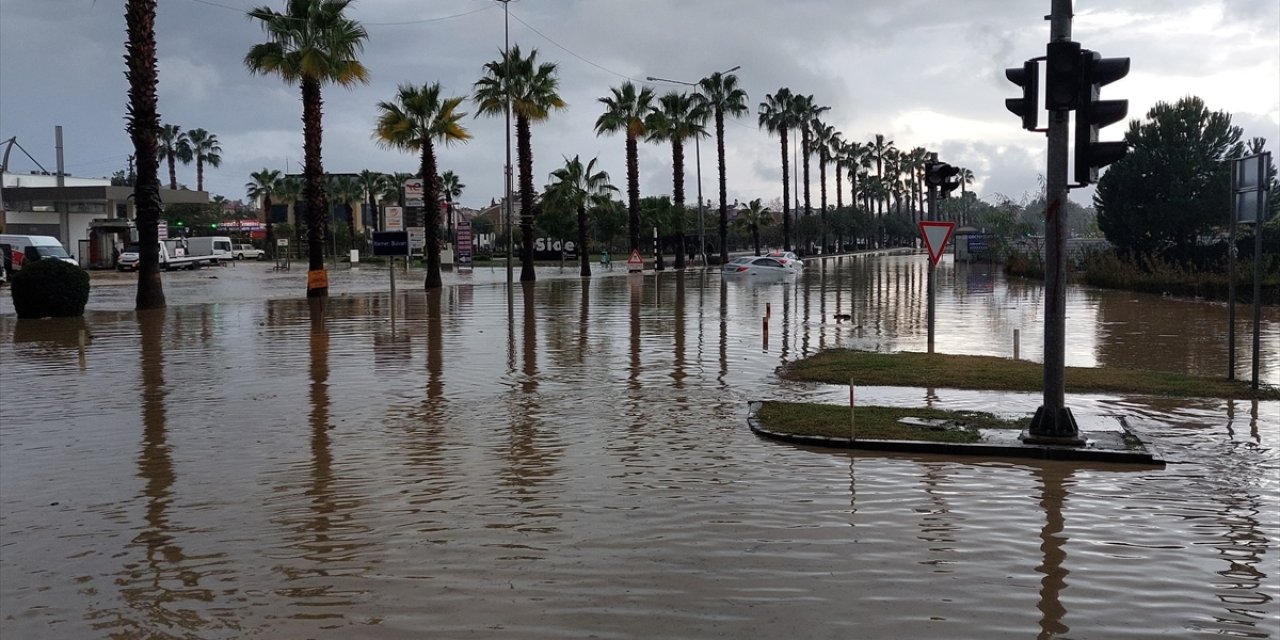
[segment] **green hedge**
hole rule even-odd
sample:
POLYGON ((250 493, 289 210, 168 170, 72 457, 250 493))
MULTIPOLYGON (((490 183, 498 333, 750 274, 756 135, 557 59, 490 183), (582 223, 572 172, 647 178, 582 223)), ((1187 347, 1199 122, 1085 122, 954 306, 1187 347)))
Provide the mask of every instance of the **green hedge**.
POLYGON ((86 271, 75 265, 56 259, 45 259, 26 264, 12 276, 11 293, 18 318, 77 317, 82 315, 90 294, 90 277, 86 271))

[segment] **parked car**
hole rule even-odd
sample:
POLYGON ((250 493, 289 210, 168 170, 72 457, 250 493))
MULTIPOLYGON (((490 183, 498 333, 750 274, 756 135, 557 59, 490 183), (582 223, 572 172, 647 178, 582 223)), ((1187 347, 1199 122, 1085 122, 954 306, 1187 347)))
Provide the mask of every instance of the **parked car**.
POLYGON ((234 244, 232 247, 232 252, 234 259, 238 260, 249 259, 263 260, 266 256, 265 251, 256 248, 250 244, 234 244))
POLYGON ((724 265, 722 269, 722 275, 726 277, 756 279, 780 279, 795 275, 797 271, 794 262, 784 263, 776 258, 765 256, 748 256, 734 259, 724 265))
POLYGON ((802 260, 793 252, 787 251, 774 250, 766 254, 769 257, 777 259, 784 264, 791 264, 798 269, 802 269, 804 265, 802 260))

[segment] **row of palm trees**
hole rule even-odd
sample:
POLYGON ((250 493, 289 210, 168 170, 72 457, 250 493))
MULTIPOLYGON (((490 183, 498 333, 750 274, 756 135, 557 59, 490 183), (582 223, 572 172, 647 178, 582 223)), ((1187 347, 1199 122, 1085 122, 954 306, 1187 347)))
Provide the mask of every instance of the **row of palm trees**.
POLYGON ((216 168, 221 165, 222 149, 216 136, 202 128, 186 130, 175 124, 165 124, 160 127, 157 138, 158 146, 158 161, 167 162, 169 174, 169 188, 174 190, 178 188, 176 173, 176 165, 179 161, 184 165, 188 165, 194 161, 196 165, 197 191, 203 191, 203 178, 205 165, 216 168))
MULTIPOLYGON (((368 81, 368 71, 358 59, 369 34, 344 12, 352 0, 286 0, 283 13, 264 6, 247 12, 264 29, 269 41, 252 46, 243 60, 251 74, 275 76, 300 87, 303 106, 304 155, 301 199, 307 204, 308 297, 327 296, 328 282, 324 267, 324 244, 329 207, 325 172, 321 164, 323 85, 347 86, 368 81)), ((882 217, 893 202, 899 210, 920 211, 924 148, 900 152, 881 134, 867 144, 844 142, 841 134, 820 119, 829 108, 816 104, 813 98, 782 88, 759 105, 759 125, 782 138, 783 200, 783 239, 785 248, 791 249, 791 204, 787 150, 788 132, 800 136, 804 181, 804 216, 811 214, 810 159, 817 156, 822 216, 828 211, 825 172, 830 165, 837 169, 837 210, 843 206, 842 176, 848 173, 853 200, 882 217), (867 171, 874 160, 875 176, 867 171)), ((639 250, 638 140, 672 145, 674 207, 684 210, 684 143, 696 136, 707 136, 706 123, 714 121, 718 158, 720 259, 727 260, 727 197, 724 154, 724 118, 746 115, 748 97, 731 73, 716 73, 700 81, 693 93, 670 92, 660 97, 627 81, 598 100, 605 107, 595 124, 596 135, 626 134, 628 234, 631 250, 639 250)), ((568 106, 558 92, 557 64, 539 61, 536 49, 524 55, 517 45, 483 66, 483 75, 472 87, 477 116, 514 115, 517 145, 518 187, 522 234, 521 281, 532 281, 535 203, 531 126, 568 106)), ((426 202, 440 202, 447 192, 439 179, 436 149, 469 141, 460 97, 446 97, 439 83, 400 86, 394 99, 379 103, 373 138, 381 145, 418 154, 426 202)), ((566 201, 577 203, 577 197, 601 198, 611 190, 587 177, 601 178, 592 161, 580 169, 567 159, 557 183, 575 184, 582 189, 566 201)), ((440 287, 437 207, 427 207, 427 288, 440 287)), ((170 159, 170 186, 177 186, 171 162, 183 159, 178 133, 155 123, 154 139, 174 138, 172 151, 156 150, 155 155, 170 159)), ((139 14, 141 27, 154 29, 154 0, 130 0, 127 15, 139 14)), ((264 194, 275 191, 270 177, 254 173, 252 185, 264 194)), ((682 267, 686 252, 681 245, 676 252, 676 268, 682 267)), ((199 182, 203 162, 216 162, 196 154, 199 182)), ((135 55, 134 32, 130 30, 129 59, 135 55)), ((364 191, 372 201, 375 190, 366 184, 364 191)), ((154 32, 148 45, 154 55, 154 32)), ((131 83, 131 108, 136 97, 131 83)), ((154 83, 148 99, 155 101, 154 83)))

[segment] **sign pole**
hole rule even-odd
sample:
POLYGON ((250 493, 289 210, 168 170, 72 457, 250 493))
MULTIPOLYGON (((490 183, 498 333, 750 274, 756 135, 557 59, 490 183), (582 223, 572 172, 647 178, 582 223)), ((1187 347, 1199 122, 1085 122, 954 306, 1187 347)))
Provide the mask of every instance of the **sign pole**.
POLYGON ((1230 193, 1231 205, 1228 210, 1230 218, 1228 255, 1229 259, 1228 316, 1228 364, 1227 381, 1235 380, 1235 318, 1237 263, 1237 249, 1236 245, 1237 225, 1236 199, 1237 167, 1236 161, 1230 161, 1230 176, 1232 188, 1230 193))
MULTIPOLYGON (((934 278, 936 266, 936 261, 930 256, 927 278, 927 353, 931 354, 935 353, 935 287, 934 278)), ((937 187, 933 185, 928 185, 928 220, 932 222, 936 219, 937 187)), ((931 153, 929 159, 932 163, 937 161, 936 153, 931 153)), ((943 249, 939 247, 938 251, 939 255, 943 249)))
POLYGON ((1261 312, 1261 264, 1263 225, 1266 217, 1267 191, 1270 162, 1270 153, 1262 153, 1257 163, 1257 176, 1255 184, 1258 185, 1254 223, 1255 240, 1254 259, 1253 321, 1252 360, 1252 375, 1251 388, 1257 390, 1259 386, 1260 334, 1261 312))

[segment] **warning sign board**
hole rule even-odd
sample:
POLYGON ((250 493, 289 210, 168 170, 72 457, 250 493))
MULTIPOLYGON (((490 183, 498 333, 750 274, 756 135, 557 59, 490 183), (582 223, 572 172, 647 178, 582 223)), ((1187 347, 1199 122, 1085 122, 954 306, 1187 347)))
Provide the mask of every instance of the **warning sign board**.
POLYGON ((630 255, 627 261, 627 266, 629 271, 643 271, 643 259, 638 250, 633 250, 630 255))
POLYGON ((936 266, 939 261, 952 234, 955 226, 954 222, 922 221, 918 225, 932 264, 936 266))

